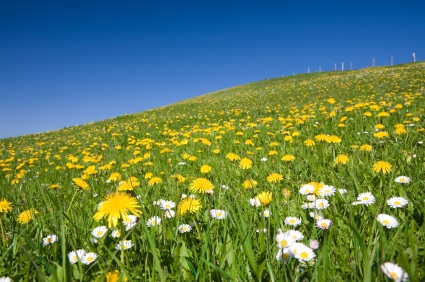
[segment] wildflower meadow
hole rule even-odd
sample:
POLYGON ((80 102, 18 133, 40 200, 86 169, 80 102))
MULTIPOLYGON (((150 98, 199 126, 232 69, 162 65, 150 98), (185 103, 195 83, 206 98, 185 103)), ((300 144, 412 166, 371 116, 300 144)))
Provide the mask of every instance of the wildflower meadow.
POLYGON ((346 71, 314 73, 264 80, 200 96, 164 107, 93 123, 44 133, 0 140, 0 281, 359 281, 425 281, 425 162, 424 137, 425 99, 425 62, 411 64, 346 71))

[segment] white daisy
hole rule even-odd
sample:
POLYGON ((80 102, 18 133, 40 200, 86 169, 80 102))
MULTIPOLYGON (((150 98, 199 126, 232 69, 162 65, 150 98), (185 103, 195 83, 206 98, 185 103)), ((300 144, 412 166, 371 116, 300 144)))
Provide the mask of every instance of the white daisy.
POLYGON ((409 177, 405 176, 400 176, 396 178, 395 177, 395 182, 399 183, 406 184, 410 183, 411 179, 409 177))
POLYGON ((394 228, 398 226, 398 221, 393 217, 389 215, 385 214, 379 214, 377 217, 377 219, 381 224, 389 229, 394 228))
POLYGON ((43 244, 44 246, 55 243, 58 239, 59 238, 55 235, 54 234, 50 235, 46 236, 48 237, 43 238, 43 244))
POLYGON ((387 199, 387 204, 392 208, 400 208, 408 204, 408 200, 402 197, 393 197, 388 200, 387 199))
POLYGON ((285 224, 293 226, 297 226, 301 224, 301 218, 293 217, 286 217, 284 221, 285 224))
POLYGON ((323 197, 327 196, 331 196, 334 195, 335 191, 336 191, 335 187, 329 185, 325 185, 319 189, 319 195, 323 197))
POLYGON ((186 224, 183 224, 179 226, 178 229, 180 233, 184 233, 189 232, 193 229, 192 228, 190 225, 186 224))
POLYGON ((326 219, 323 218, 319 219, 318 219, 316 223, 316 226, 322 229, 328 229, 331 224, 332 221, 330 219, 326 219))
POLYGON ((390 262, 386 262, 381 265, 381 269, 384 274, 389 278, 395 281, 399 282, 404 281, 408 281, 409 276, 407 272, 404 271, 401 267, 396 264, 390 262))
POLYGON ((315 187, 313 185, 309 184, 306 184, 302 186, 301 187, 299 191, 300 194, 304 195, 313 194, 315 190, 315 187))
POLYGON ((93 253, 94 252, 89 252, 88 254, 87 252, 81 260, 82 263, 86 265, 88 265, 94 262, 97 258, 97 254, 93 253))
POLYGON ((329 200, 323 199, 318 199, 313 203, 315 204, 315 208, 319 210, 326 209, 330 205, 328 201, 329 200))
POLYGON ((358 195, 357 200, 360 203, 358 204, 363 204, 368 206, 369 205, 373 204, 375 202, 375 198, 371 192, 366 192, 358 195))
POLYGON ((157 217, 159 216, 153 216, 155 217, 151 217, 150 220, 149 218, 146 224, 149 227, 156 226, 160 224, 161 222, 161 218, 157 217))
POLYGON ((105 226, 99 226, 94 229, 93 230, 91 233, 93 237, 98 238, 102 238, 107 232, 108 228, 105 226))
POLYGON ((119 241, 119 242, 115 247, 116 250, 125 250, 129 249, 134 246, 131 240, 121 240, 123 241, 119 241))

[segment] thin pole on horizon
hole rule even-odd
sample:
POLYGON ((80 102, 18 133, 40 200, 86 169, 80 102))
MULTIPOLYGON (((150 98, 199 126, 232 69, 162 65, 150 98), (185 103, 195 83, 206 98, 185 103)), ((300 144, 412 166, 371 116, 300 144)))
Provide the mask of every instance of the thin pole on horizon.
POLYGON ((375 58, 373 56, 372 63, 372 67, 375 67, 375 58))
POLYGON ((335 62, 334 67, 335 72, 337 69, 337 64, 335 62))
POLYGON ((344 71, 344 62, 342 62, 341 66, 341 70, 344 71))
POLYGON ((391 66, 393 66, 393 56, 391 56, 391 66))
POLYGON ((350 62, 350 70, 352 70, 353 69, 352 64, 352 62, 350 62))
POLYGON ((413 61, 414 62, 416 62, 416 53, 414 52, 412 53, 413 61))

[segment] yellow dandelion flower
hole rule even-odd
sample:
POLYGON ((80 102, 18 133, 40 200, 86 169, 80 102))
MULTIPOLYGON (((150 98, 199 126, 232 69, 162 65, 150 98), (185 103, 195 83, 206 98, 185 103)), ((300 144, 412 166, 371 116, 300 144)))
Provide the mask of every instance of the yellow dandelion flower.
POLYGON ((206 173, 210 172, 212 168, 210 167, 212 166, 207 165, 203 165, 202 167, 201 165, 200 172, 202 173, 206 173))
POLYGON ((196 160, 198 158, 195 156, 191 156, 187 159, 192 162, 196 160))
POLYGON ((310 139, 308 139, 304 141, 304 145, 306 145, 308 147, 315 146, 315 144, 314 140, 310 139))
POLYGON ((397 129, 396 127, 395 133, 398 135, 402 135, 407 133, 407 129, 406 131, 405 127, 398 127, 397 129))
POLYGON ((372 113, 370 112, 364 112, 364 114, 363 115, 367 117, 373 116, 372 115, 372 113))
POLYGON ((153 177, 153 173, 149 172, 147 172, 144 177, 145 179, 149 179, 153 177))
POLYGON ((293 142, 293 137, 291 136, 285 136, 284 139, 284 141, 288 142, 292 144, 293 142))
POLYGON ((386 127, 382 124, 377 124, 373 127, 376 129, 377 129, 381 130, 385 128, 386 127))
POLYGON ((243 169, 249 169, 251 168, 253 164, 252 160, 251 160, 248 158, 244 158, 242 159, 241 159, 239 163, 239 167, 243 169))
POLYGON ((170 176, 175 179, 180 183, 182 183, 186 181, 186 178, 179 174, 175 174, 175 175, 170 176))
POLYGON ((108 179, 110 181, 117 181, 121 179, 121 174, 117 172, 114 172, 113 174, 112 172, 108 179))
POLYGON ((252 189, 258 184, 256 180, 250 179, 249 180, 245 180, 242 185, 243 187, 244 188, 248 190, 248 189, 252 189))
POLYGON ((86 182, 81 178, 73 178, 73 180, 74 184, 81 188, 85 190, 89 190, 89 186, 87 182, 86 182))
POLYGON ((231 161, 240 160, 240 157, 237 155, 233 153, 228 153, 226 156, 227 159, 231 161))
POLYGON ((326 142, 328 138, 329 137, 325 134, 318 134, 320 135, 316 135, 314 138, 317 140, 315 141, 326 142))
POLYGON ((335 158, 334 163, 337 164, 344 164, 348 163, 349 159, 349 157, 345 154, 340 154, 335 158))
POLYGON ((208 179, 204 178, 197 178, 190 184, 190 188, 189 188, 191 192, 196 192, 205 193, 214 189, 214 187, 213 185, 208 179))
POLYGON ((158 184, 162 182, 162 179, 159 177, 154 176, 154 177, 151 178, 148 182, 148 186, 152 186, 158 184))
POLYGON ((52 184, 47 188, 54 189, 59 189, 60 187, 60 185, 58 184, 52 184))
POLYGON ((96 221, 100 221, 103 217, 108 217, 108 227, 117 226, 119 219, 128 220, 129 213, 138 216, 141 214, 141 211, 139 210, 140 206, 135 198, 126 193, 120 192, 116 192, 110 194, 106 196, 105 201, 99 204, 97 213, 93 217, 96 221))
POLYGON ((387 174, 391 172, 392 170, 392 166, 389 162, 383 161, 378 161, 373 165, 372 169, 374 172, 379 173, 387 174))
POLYGON ((277 173, 272 173, 267 177, 267 181, 270 183, 277 183, 283 180, 283 176, 281 174, 277 173))
POLYGON ((288 154, 284 155, 281 159, 283 161, 290 162, 294 160, 295 160, 295 156, 290 154, 288 154))
POLYGON ((273 155, 277 155, 279 153, 275 150, 270 150, 268 154, 269 156, 273 155))
POLYGON ((259 194, 254 198, 257 199, 261 202, 262 205, 266 205, 270 203, 272 200, 272 192, 263 192, 259 194))
POLYGON ((178 216, 179 215, 183 215, 187 213, 191 213, 192 214, 198 211, 202 206, 199 199, 189 197, 181 200, 177 207, 178 216))
POLYGON ((383 131, 378 131, 380 132, 377 132, 373 134, 375 138, 376 137, 380 139, 382 139, 386 137, 389 137, 389 134, 387 132, 383 131))
POLYGON ((23 212, 18 215, 18 220, 17 218, 18 223, 23 224, 27 224, 33 219, 35 215, 39 213, 38 211, 32 208, 23 212))
POLYGON ((220 153, 220 149, 214 149, 213 152, 215 154, 219 154, 220 153))
POLYGON ((321 189, 324 185, 324 183, 318 182, 309 182, 311 183, 307 183, 309 184, 313 186, 314 186, 315 190, 314 189, 314 194, 318 195, 319 193, 320 187, 321 189))
POLYGON ((327 137, 326 142, 329 143, 341 143, 342 141, 338 136, 334 135, 331 135, 327 137))
POLYGON ((0 213, 7 213, 11 211, 12 209, 12 203, 8 201, 5 199, 4 199, 0 201, 0 213))
POLYGON ((364 144, 360 146, 360 151, 370 151, 372 150, 372 146, 368 144, 364 144))
POLYGON ((331 97, 332 98, 327 99, 327 102, 331 104, 333 104, 337 101, 335 99, 331 97))

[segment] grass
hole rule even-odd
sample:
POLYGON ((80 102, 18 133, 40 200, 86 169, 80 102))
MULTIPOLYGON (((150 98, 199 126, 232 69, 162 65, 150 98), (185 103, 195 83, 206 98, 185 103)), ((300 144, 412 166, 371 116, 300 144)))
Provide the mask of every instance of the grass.
POLYGON ((2 240, 0 246, 0 277, 9 277, 16 281, 176 281, 384 281, 387 277, 380 267, 385 261, 397 264, 409 275, 410 281, 424 281, 425 241, 423 186, 425 177, 424 154, 424 62, 343 72, 316 73, 265 80, 204 95, 161 108, 94 123, 38 134, 0 140, 0 223, 2 240), (93 217, 107 195, 123 189, 138 203, 141 213, 131 228, 120 218, 116 226, 109 226, 107 216, 97 222, 93 217), (302 236, 297 245, 278 248, 278 233, 296 229, 302 236), (73 263, 68 254, 79 249, 96 254, 92 262, 83 263, 88 258, 80 258, 73 263), (198 199, 201 207, 185 213, 181 204, 184 197, 198 199), (388 228, 377 220, 378 214, 387 214, 398 220, 396 226, 388 228), (393 197, 403 197, 409 204, 399 208, 391 208, 386 201, 393 197), (95 238, 91 231, 98 226, 107 226, 109 230, 100 238, 95 238), (300 188, 310 183, 316 188, 309 196, 300 193, 300 188), (285 225, 285 218, 292 216, 302 220, 298 226, 285 225), (161 208, 160 199, 173 202, 172 213, 161 208), (131 248, 117 251, 117 243, 131 239, 131 248), (336 191, 325 197, 318 192, 325 184, 336 191), (375 199, 369 204, 357 196, 369 191, 375 199), (55 243, 45 245, 42 240, 53 233, 58 239, 55 243), (201 178, 207 179, 214 187, 197 186, 201 178), (332 220, 329 226, 319 228, 320 218, 332 220), (395 182, 398 176, 410 177, 410 183, 395 182), (330 206, 322 209, 316 205, 326 198, 330 206), (181 233, 178 227, 188 223, 190 232, 181 233), (244 157, 252 161, 251 166, 239 164, 244 157), (376 167, 377 161, 385 161, 389 167, 376 167), (224 215, 216 218, 212 210, 222 210, 224 215), (312 251, 308 257, 302 257, 301 250, 312 251), (162 221, 147 225, 157 215, 162 221), (295 257, 284 260, 282 252, 295 257), (121 232, 119 237, 112 237, 113 230, 121 232), (309 248, 316 240, 319 248, 309 248), (74 179, 85 181, 86 186, 74 179), (122 181, 129 183, 124 189, 122 181))

